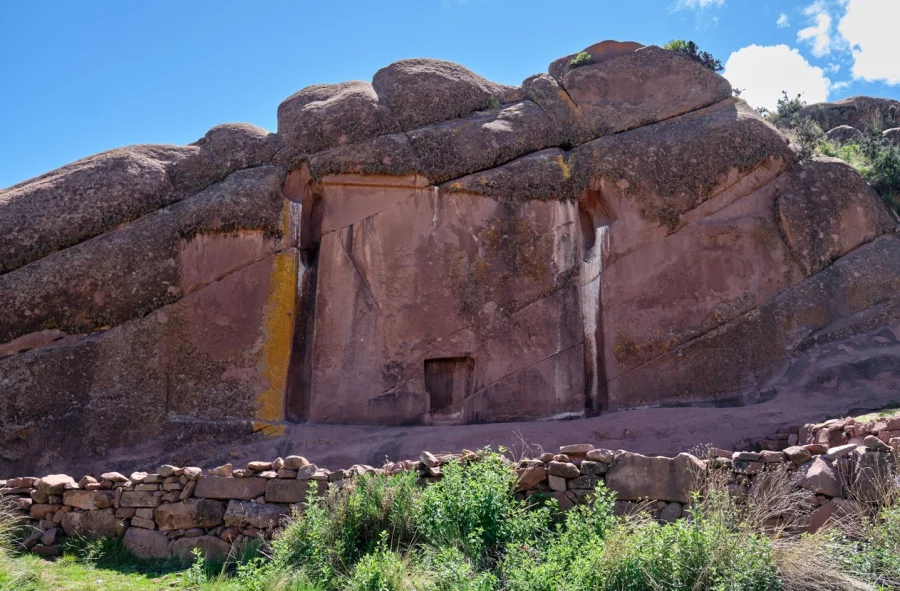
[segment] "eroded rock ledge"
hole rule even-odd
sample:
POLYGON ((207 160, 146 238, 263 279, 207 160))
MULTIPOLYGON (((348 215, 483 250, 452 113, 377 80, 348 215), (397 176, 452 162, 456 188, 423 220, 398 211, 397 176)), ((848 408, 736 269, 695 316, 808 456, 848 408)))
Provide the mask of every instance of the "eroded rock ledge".
POLYGON ((175 431, 192 442, 258 433, 278 437, 291 422, 385 425, 438 425, 591 416, 607 410, 651 406, 748 404, 779 395, 776 388, 798 354, 884 327, 897 342, 900 242, 890 232, 897 221, 855 171, 834 159, 800 163, 787 139, 731 93, 729 82, 687 57, 655 47, 608 41, 587 48, 593 63, 574 69, 564 57, 516 87, 495 84, 453 63, 424 59, 403 60, 378 71, 372 81, 308 86, 279 105, 277 134, 240 124, 220 125, 190 146, 133 146, 93 156, 0 192, 0 410, 0 473, 72 458, 94 457, 175 431))

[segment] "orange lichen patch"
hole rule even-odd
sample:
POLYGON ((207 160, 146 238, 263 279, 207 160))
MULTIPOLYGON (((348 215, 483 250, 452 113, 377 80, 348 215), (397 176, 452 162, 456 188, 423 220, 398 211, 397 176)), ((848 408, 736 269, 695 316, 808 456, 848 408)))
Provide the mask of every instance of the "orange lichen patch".
POLYGON ((285 395, 290 357, 296 306, 296 285, 298 270, 298 259, 296 251, 292 250, 275 256, 270 277, 270 290, 265 319, 265 340, 263 348, 261 375, 268 380, 268 388, 259 395, 258 400, 259 405, 256 418, 262 421, 284 421, 285 395))

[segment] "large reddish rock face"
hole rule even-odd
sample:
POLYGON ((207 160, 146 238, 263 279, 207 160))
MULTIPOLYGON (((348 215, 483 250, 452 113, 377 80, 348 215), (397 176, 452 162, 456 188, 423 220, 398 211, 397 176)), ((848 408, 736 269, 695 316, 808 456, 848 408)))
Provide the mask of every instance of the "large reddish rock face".
MULTIPOLYGON (((774 383, 832 384, 827 375, 803 373, 821 348, 847 350, 865 334, 896 343, 900 318, 900 241, 891 232, 897 221, 854 170, 834 160, 799 161, 788 139, 732 94, 728 81, 682 55, 634 43, 609 41, 590 46, 591 64, 572 68, 570 55, 514 88, 495 84, 453 63, 424 59, 404 60, 378 71, 372 81, 308 86, 279 105, 277 134, 243 124, 218 125, 190 146, 136 146, 99 154, 0 192, 0 457, 0 474, 46 472, 75 459, 177 449, 200 442, 215 450, 227 443, 281 436, 290 423, 440 425, 578 417, 632 407, 752 404, 778 395, 774 383)), ((874 369, 899 367, 887 349, 869 370, 829 356, 829 371, 859 388, 879 388, 874 369)), ((629 488, 638 473, 652 489, 655 457, 621 460, 620 494, 636 498, 651 493, 629 488)), ((221 483, 205 478, 195 492, 217 512, 221 483)), ((295 498, 304 491, 268 491, 246 478, 246 500, 265 494, 295 498)), ((150 554, 180 552, 149 539, 130 541, 150 554)), ((656 497, 684 501, 682 483, 672 483, 656 497)))

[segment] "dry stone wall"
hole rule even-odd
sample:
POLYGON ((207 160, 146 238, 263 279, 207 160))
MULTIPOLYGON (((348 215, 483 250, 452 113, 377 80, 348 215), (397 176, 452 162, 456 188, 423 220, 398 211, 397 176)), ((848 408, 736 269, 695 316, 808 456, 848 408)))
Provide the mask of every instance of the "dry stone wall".
MULTIPOLYGON (((0 482, 0 493, 11 500, 23 523, 33 531, 23 542, 25 548, 40 555, 59 556, 64 536, 122 537, 126 548, 141 558, 188 559, 198 547, 206 557, 223 555, 249 540, 270 541, 290 518, 303 519, 303 510, 312 497, 343 488, 362 475, 388 475, 406 471, 416 472, 423 487, 440 480, 443 466, 451 462, 478 462, 480 454, 466 450, 457 454, 421 453, 419 459, 387 463, 378 468, 364 465, 333 471, 318 467, 299 456, 249 462, 244 469, 227 464, 205 471, 197 467, 160 466, 155 473, 135 472, 128 476, 115 471, 76 479, 65 474, 13 478, 0 482)), ((645 512, 664 522, 681 518, 705 482, 716 481, 737 498, 749 497, 754 486, 766 486, 766 477, 775 474, 787 475, 794 487, 808 492, 802 517, 791 522, 809 532, 822 528, 850 510, 848 503, 876 502, 880 483, 896 474, 895 454, 900 448, 900 438, 892 438, 891 446, 871 434, 856 442, 829 447, 824 444, 791 445, 782 451, 732 452, 711 447, 703 460, 685 452, 675 457, 650 457, 627 452, 598 449, 587 443, 562 446, 557 453, 542 453, 539 457, 522 459, 509 467, 517 472, 516 494, 519 499, 554 498, 563 511, 585 502, 601 483, 616 494, 614 510, 618 515, 645 512)), ((815 433, 836 433, 831 422, 815 433)))

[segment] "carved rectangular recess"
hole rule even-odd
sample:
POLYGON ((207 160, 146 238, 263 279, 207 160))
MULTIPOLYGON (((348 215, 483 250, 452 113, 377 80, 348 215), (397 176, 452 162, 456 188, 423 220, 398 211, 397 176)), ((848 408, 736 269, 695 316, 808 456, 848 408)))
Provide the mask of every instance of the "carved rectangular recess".
POLYGON ((443 409, 448 409, 461 402, 472 393, 474 366, 474 360, 470 357, 458 357, 454 358, 425 359, 425 384, 430 404, 430 413, 440 413, 443 409))

